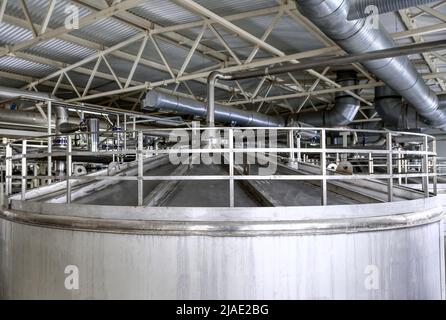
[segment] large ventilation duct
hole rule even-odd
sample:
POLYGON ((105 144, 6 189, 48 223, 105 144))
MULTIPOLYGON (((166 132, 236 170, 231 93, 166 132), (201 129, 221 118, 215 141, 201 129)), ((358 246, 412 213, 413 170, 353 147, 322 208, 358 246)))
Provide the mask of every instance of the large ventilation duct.
POLYGON ((438 96, 439 102, 439 107, 442 109, 446 108, 446 94, 444 95, 440 95, 438 96))
POLYGON ((383 120, 386 128, 397 130, 408 130, 419 129, 420 126, 423 126, 415 109, 406 104, 403 104, 402 96, 388 86, 384 86, 375 88, 375 109, 383 120))
POLYGON ((57 98, 52 97, 50 94, 46 93, 36 92, 32 91, 28 91, 19 89, 11 88, 0 86, 0 97, 4 99, 11 99, 24 98, 28 99, 45 100, 57 100, 57 98))
MULTIPOLYGON (((4 122, 22 123, 30 125, 47 125, 47 120, 43 119, 40 114, 27 112, 9 112, 4 110, 0 110, 1 118, 4 122)), ((58 101, 59 99, 46 93, 35 92, 12 88, 9 88, 0 86, 0 97, 8 99, 17 99, 21 98, 37 100, 49 100, 58 101)), ((56 133, 59 134, 71 133, 79 130, 79 123, 70 123, 68 112, 66 108, 58 106, 56 109, 56 133)))
MULTIPOLYGON (((304 16, 308 18, 328 36, 347 52, 352 53, 362 53, 386 49, 395 48, 395 43, 389 34, 380 23, 376 26, 363 19, 349 21, 348 16, 350 0, 296 0, 297 6, 304 16)), ((436 95, 426 84, 407 57, 398 57, 362 62, 368 69, 397 92, 433 127, 446 130, 446 114, 443 110, 439 110, 439 100, 436 95)))
POLYGON ((69 117, 68 111, 66 108, 62 107, 57 107, 56 110, 56 133, 59 134, 66 134, 73 133, 79 130, 80 128, 80 123, 71 123, 69 117))
MULTIPOLYGON (((155 91, 150 91, 147 94, 143 102, 142 108, 145 110, 160 110, 170 112, 174 112, 185 115, 193 115, 206 118, 207 112, 207 107, 205 103, 190 99, 167 94, 155 91)), ((215 121, 239 126, 252 127, 281 127, 285 126, 285 120, 279 116, 270 116, 260 113, 252 111, 241 110, 231 107, 220 105, 215 105, 215 121)))
MULTIPOLYGON (((340 92, 336 94, 336 102, 334 108, 325 112, 313 112, 300 114, 292 118, 295 121, 299 121, 318 127, 340 127, 349 125, 355 118, 360 108, 360 101, 344 92, 340 92)), ((357 73, 354 71, 337 71, 337 78, 336 82, 344 87, 357 85, 358 83, 357 73)))
POLYGON ((47 125, 47 120, 44 119, 41 114, 36 112, 14 111, 10 110, 0 109, 0 122, 3 123, 18 124, 22 124, 27 126, 46 127, 47 125))
POLYGON ((382 14, 408 8, 427 4, 439 1, 437 0, 351 0, 350 9, 349 8, 348 19, 353 20, 364 18, 372 14, 382 14))

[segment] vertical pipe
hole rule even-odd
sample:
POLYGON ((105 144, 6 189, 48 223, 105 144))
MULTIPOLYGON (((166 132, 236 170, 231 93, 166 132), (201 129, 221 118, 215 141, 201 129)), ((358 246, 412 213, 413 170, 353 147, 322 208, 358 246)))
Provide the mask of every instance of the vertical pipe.
POLYGON ((21 190, 21 200, 24 201, 26 200, 27 184, 27 160, 26 156, 27 150, 27 140, 23 140, 22 143, 22 157, 21 164, 22 168, 21 173, 22 173, 21 190))
POLYGON ((143 165, 143 132, 139 130, 138 135, 138 143, 137 147, 138 147, 137 153, 138 157, 138 206, 143 206, 143 178, 144 174, 143 165))
POLYGON ((388 180, 388 202, 393 202, 393 156, 392 151, 393 153, 392 146, 392 133, 388 131, 387 136, 387 142, 388 162, 387 167, 388 175, 390 176, 388 180))
POLYGON ((326 207, 327 203, 327 181, 326 177, 327 173, 326 156, 327 156, 326 151, 326 130, 322 128, 321 133, 321 150, 322 148, 321 157, 321 163, 322 179, 321 184, 322 188, 322 192, 321 205, 326 207))
POLYGON ((99 120, 95 118, 91 118, 89 119, 88 120, 88 129, 90 133, 89 146, 90 153, 91 152, 98 152, 99 136, 99 120))
POLYGON ((67 204, 71 204, 71 186, 70 179, 72 175, 72 137, 70 134, 67 138, 67 151, 66 158, 67 156, 66 165, 66 170, 67 180, 66 178, 67 184, 67 194, 66 196, 67 200, 67 204))

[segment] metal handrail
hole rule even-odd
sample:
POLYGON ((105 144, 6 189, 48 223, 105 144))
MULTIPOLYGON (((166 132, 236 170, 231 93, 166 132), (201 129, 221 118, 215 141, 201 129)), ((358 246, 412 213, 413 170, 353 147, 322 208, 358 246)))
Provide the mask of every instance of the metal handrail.
POLYGON ((434 136, 417 133, 382 131, 377 130, 295 127, 288 128, 213 128, 157 129, 157 131, 164 131, 172 133, 183 131, 190 133, 204 132, 209 130, 227 132, 227 142, 215 147, 211 144, 203 148, 189 145, 185 148, 174 148, 163 150, 143 150, 143 135, 150 134, 151 130, 116 132, 127 141, 127 137, 137 137, 137 146, 133 149, 124 149, 101 151, 94 153, 86 151, 73 151, 73 138, 77 134, 44 136, 37 138, 33 137, 25 140, 11 141, 6 147, 6 195, 12 195, 12 180, 21 180, 21 187, 20 200, 27 200, 27 181, 36 179, 48 180, 49 184, 54 180, 66 181, 66 194, 67 204, 71 203, 71 181, 138 181, 138 205, 143 206, 143 181, 157 181, 224 180, 229 181, 230 207, 235 205, 234 182, 244 180, 287 180, 304 181, 313 180, 321 182, 321 205, 327 205, 327 182, 366 179, 380 179, 387 180, 388 190, 388 201, 392 203, 394 194, 394 180, 398 179, 400 185, 402 179, 415 178, 421 178, 423 193, 426 198, 431 196, 429 185, 432 178, 433 195, 437 195, 437 159, 436 140, 434 136), (225 175, 201 176, 144 176, 144 156, 182 154, 197 155, 206 153, 219 153, 228 157, 229 174, 225 175), (302 175, 259 175, 255 176, 236 173, 234 160, 236 155, 245 153, 266 154, 287 154, 290 160, 296 161, 296 155, 319 155, 320 174, 302 175), (73 176, 72 170, 73 156, 80 155, 99 155, 114 155, 115 156, 136 155, 138 172, 136 176, 73 176), (349 132, 386 135, 387 142, 384 149, 373 149, 331 148, 327 147, 327 136, 328 132, 349 132), (287 133, 288 143, 287 147, 251 147, 239 146, 234 144, 235 134, 241 130, 252 130, 257 133, 260 129, 272 132, 278 131, 287 133), (333 154, 349 154, 368 155, 370 174, 357 174, 347 175, 337 174, 327 169, 327 157, 333 154), (50 164, 51 159, 58 156, 66 156, 66 175, 54 177, 49 169, 47 176, 27 176, 27 160, 46 157, 50 164), (47 141, 49 145, 57 138, 63 136, 69 141, 65 150, 53 150, 49 148, 49 152, 36 154, 28 154, 27 149, 29 141, 47 141), (397 137, 410 137, 414 140, 418 139, 422 147, 422 151, 402 150, 393 149, 393 139, 397 137), (300 141, 297 148, 294 140, 304 131, 318 132, 319 140, 315 147, 302 147, 300 141), (376 174, 372 172, 374 168, 373 157, 378 155, 383 156, 387 159, 387 173, 376 174), (420 157, 422 161, 421 165, 417 163, 417 168, 421 168, 420 172, 414 173, 408 173, 408 166, 404 156, 420 157), (14 161, 21 161, 22 173, 19 177, 12 174, 12 166, 14 161), (11 144, 19 144, 23 147, 20 154, 13 155, 11 144), (397 162, 398 173, 394 173, 393 161, 397 162), (405 160, 405 173, 403 170, 405 160))

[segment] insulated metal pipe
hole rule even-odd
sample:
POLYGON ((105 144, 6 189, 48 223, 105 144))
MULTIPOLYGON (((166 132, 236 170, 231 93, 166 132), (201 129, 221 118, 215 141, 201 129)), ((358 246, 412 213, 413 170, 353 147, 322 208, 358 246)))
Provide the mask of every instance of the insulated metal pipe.
POLYGON ((418 129, 422 127, 426 127, 426 125, 422 123, 420 118, 415 109, 408 105, 403 103, 402 97, 394 90, 387 86, 375 88, 375 108, 378 113, 387 127, 394 130, 407 130, 418 129))
MULTIPOLYGON (((349 1, 341 0, 298 0, 296 4, 301 13, 316 25, 329 37, 348 53, 359 54, 385 49, 395 49, 396 45, 392 38, 379 21, 376 26, 363 19, 348 21, 349 1)), ((439 101, 435 93, 427 86, 422 77, 416 70, 407 56, 395 55, 399 57, 381 59, 363 62, 364 65, 380 79, 401 95, 432 126, 446 131, 446 112, 439 109, 439 101)))
MULTIPOLYGON (((229 124, 250 127, 285 127, 285 119, 279 116, 270 116, 253 111, 242 110, 226 106, 213 103, 206 104, 195 100, 163 93, 156 91, 151 91, 147 93, 142 106, 143 110, 160 110, 179 113, 177 114, 195 115, 203 118, 207 118, 209 124, 214 125, 216 121, 229 124), (210 105, 213 111, 208 112, 207 109, 210 105)), ((210 96, 212 100, 213 95, 210 96)))
MULTIPOLYGON (((336 93, 336 102, 334 108, 328 111, 322 112, 314 112, 299 114, 293 117, 293 121, 299 121, 318 127, 340 127, 349 125, 355 118, 360 108, 360 101, 357 99, 343 92, 336 93)), ((337 78, 336 82, 342 86, 347 87, 357 85, 359 82, 356 71, 345 70, 337 71, 337 78)))
POLYGON ((99 138, 99 120, 95 118, 91 118, 87 120, 89 135, 89 150, 92 152, 98 152, 99 138))
POLYGON ((18 89, 0 86, 0 97, 8 99, 24 98, 29 99, 41 100, 46 101, 50 100, 54 101, 59 99, 47 93, 43 93, 39 92, 29 91, 18 89))

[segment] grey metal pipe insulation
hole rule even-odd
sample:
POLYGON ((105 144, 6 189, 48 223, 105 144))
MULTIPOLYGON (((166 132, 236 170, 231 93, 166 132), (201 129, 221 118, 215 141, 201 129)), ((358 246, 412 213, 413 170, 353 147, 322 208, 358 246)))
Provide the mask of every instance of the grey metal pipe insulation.
MULTIPOLYGON (((47 127, 48 124, 46 119, 44 119, 40 113, 34 112, 17 111, 2 109, 0 109, 0 123, 7 123, 23 125, 41 127, 47 127)), ((68 117, 66 109, 62 107, 58 107, 55 111, 54 116, 52 120, 52 124, 56 126, 56 130, 57 134, 71 133, 79 129, 80 125, 80 121, 70 120, 68 117)))
POLYGON ((443 95, 438 95, 439 103, 439 107, 443 109, 446 108, 446 94, 441 94, 443 95))
POLYGON ((98 152, 99 148, 98 149, 99 143, 99 120, 95 118, 91 118, 87 120, 88 130, 90 133, 88 143, 89 148, 90 152, 98 152))
MULTIPOLYGON (((48 93, 30 91, 19 89, 0 86, 0 97, 8 99, 14 99, 23 98, 41 101, 61 101, 57 98, 48 93)), ((56 110, 56 119, 55 123, 56 127, 56 134, 72 133, 80 129, 79 123, 72 122, 70 123, 68 111, 66 108, 57 105, 56 110)), ((43 118, 40 114, 26 113, 19 112, 19 114, 15 113, 5 114, 6 110, 1 110, 1 111, 5 117, 1 117, 2 120, 9 118, 12 118, 14 122, 23 123, 32 125, 38 123, 38 124, 47 125, 47 120, 43 118), (19 115, 18 119, 14 117, 19 115)))
POLYGON ((348 20, 354 20, 364 18, 372 14, 382 14, 421 5, 437 2, 439 0, 350 0, 350 8, 348 14, 348 20))
POLYGON ((208 123, 217 121, 224 123, 229 123, 234 125, 250 127, 285 127, 285 119, 279 116, 270 116, 253 111, 242 110, 231 107, 220 105, 219 104, 215 105, 215 112, 207 112, 207 104, 195 100, 163 93, 156 91, 149 91, 143 101, 142 108, 145 110, 161 110, 171 112, 175 112, 179 114, 192 115, 198 116, 204 118, 208 118, 208 123), (208 115, 215 114, 213 117, 208 115))
MULTIPOLYGON (((344 92, 338 92, 336 95, 336 102, 334 108, 328 111, 322 112, 314 112, 299 114, 292 117, 292 122, 299 121, 318 127, 340 127, 349 125, 355 118, 360 108, 360 101, 357 99, 344 92)), ((337 72, 337 78, 336 82, 344 87, 357 85, 359 82, 356 71, 343 70, 337 72)))
MULTIPOLYGON (((305 16, 348 53, 358 54, 373 51, 396 48, 396 44, 379 21, 377 27, 363 19, 348 21, 349 1, 343 0, 296 0, 296 4, 301 13, 305 16)), ((446 112, 439 109, 439 100, 436 95, 426 84, 421 76, 416 70, 407 56, 383 59, 361 62, 375 75, 405 98, 408 103, 413 106, 420 115, 426 119, 431 126, 446 131, 446 112)))
POLYGON ((408 105, 403 103, 402 96, 400 95, 394 90, 388 86, 384 86, 375 88, 375 109, 383 120, 384 123, 387 128, 395 130, 410 130, 423 128, 427 126, 421 120, 415 109, 408 105))
POLYGON ((56 134, 66 134, 73 133, 79 130, 80 128, 80 121, 78 122, 74 121, 70 122, 68 111, 66 108, 58 106, 57 108, 56 106, 56 134))
POLYGON ((50 95, 51 94, 45 93, 37 92, 18 89, 1 86, 0 87, 0 96, 1 98, 10 99, 22 98, 33 99, 43 101, 47 101, 51 100, 54 101, 58 101, 59 99, 50 95))

